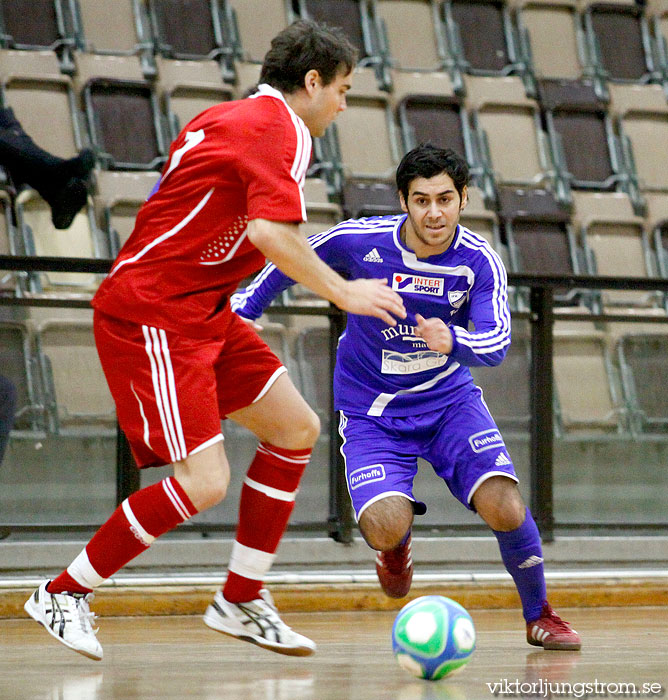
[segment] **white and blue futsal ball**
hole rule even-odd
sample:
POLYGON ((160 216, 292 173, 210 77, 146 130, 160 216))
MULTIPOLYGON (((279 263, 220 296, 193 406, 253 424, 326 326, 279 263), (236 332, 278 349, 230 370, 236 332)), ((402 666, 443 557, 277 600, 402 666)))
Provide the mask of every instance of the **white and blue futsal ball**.
POLYGON ((406 605, 397 614, 392 630, 392 639, 393 651, 400 666, 416 677, 431 680, 438 680, 461 669, 470 659, 475 647, 476 638, 474 624, 467 610, 453 600, 442 596, 432 595, 417 598, 406 605))

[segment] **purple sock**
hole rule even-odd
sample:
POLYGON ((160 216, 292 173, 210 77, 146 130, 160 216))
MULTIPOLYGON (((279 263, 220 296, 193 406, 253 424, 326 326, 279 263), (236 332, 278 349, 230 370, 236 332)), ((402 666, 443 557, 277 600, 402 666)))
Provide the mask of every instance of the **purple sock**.
POLYGON ((530 511, 527 506, 525 520, 520 527, 512 531, 506 532, 493 530, 498 542, 503 563, 515 582, 522 604, 524 618, 528 623, 540 617, 543 605, 546 600, 546 592, 541 541, 538 529, 530 511))

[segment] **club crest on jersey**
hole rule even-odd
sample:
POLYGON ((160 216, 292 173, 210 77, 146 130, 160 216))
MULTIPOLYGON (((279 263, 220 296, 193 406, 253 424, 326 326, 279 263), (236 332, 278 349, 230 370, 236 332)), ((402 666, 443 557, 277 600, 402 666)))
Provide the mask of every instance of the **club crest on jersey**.
POLYGON ((392 289, 396 291, 430 295, 435 296, 443 296, 444 292, 444 280, 440 278, 436 278, 414 275, 408 275, 400 273, 394 273, 392 280, 392 289))
POLYGON ((466 298, 466 291, 460 290, 452 290, 448 292, 448 300, 451 305, 452 306, 457 309, 462 306, 466 298))

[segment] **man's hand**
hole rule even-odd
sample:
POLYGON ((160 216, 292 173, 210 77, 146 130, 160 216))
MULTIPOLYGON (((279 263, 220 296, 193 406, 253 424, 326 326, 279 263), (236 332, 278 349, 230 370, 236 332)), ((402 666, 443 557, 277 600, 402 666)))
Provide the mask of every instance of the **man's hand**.
POLYGON ((419 314, 414 315, 418 322, 416 329, 416 335, 424 340, 427 344, 428 348, 449 355, 453 347, 453 340, 452 333, 448 326, 439 318, 432 318, 426 319, 419 314))
POLYGON ((397 323, 395 316, 402 319, 406 317, 406 312, 402 298, 387 285, 387 279, 358 279, 345 282, 341 299, 337 299, 333 302, 341 309, 351 313, 373 316, 379 318, 392 327, 397 323))

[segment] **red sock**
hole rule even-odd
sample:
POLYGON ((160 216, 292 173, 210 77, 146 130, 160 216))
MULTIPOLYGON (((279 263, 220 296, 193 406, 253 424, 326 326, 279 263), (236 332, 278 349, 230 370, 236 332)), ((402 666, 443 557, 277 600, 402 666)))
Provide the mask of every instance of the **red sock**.
POLYGON ((303 472, 310 458, 311 449, 289 450, 261 443, 249 468, 241 493, 238 530, 229 564, 229 572, 223 591, 224 597, 230 602, 244 602, 258 598, 264 577, 272 565, 276 550, 284 532, 293 509, 297 489, 303 472))
POLYGON ((53 593, 64 592, 89 592, 150 546, 153 540, 196 514, 196 510, 186 493, 174 477, 169 477, 160 482, 134 493, 120 505, 68 568, 49 584, 48 590, 53 593))

